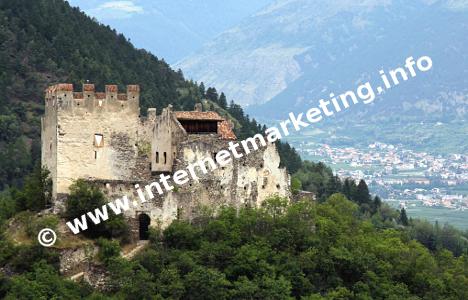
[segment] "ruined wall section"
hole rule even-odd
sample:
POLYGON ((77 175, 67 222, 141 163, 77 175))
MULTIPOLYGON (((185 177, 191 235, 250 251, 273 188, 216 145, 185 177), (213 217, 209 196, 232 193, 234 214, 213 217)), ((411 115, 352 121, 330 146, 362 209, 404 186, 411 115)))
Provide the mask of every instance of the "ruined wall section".
POLYGON ((178 197, 177 193, 171 191, 160 195, 155 192, 155 198, 144 203, 141 202, 135 188, 135 184, 139 184, 141 188, 150 183, 158 178, 154 178, 150 180, 132 181, 134 182, 116 180, 112 181, 106 180, 92 180, 91 183, 97 185, 109 201, 113 201, 127 195, 131 209, 124 211, 124 215, 131 229, 131 237, 134 241, 138 241, 139 231, 139 217, 142 213, 147 215, 151 218, 150 227, 156 227, 160 226, 165 229, 174 220, 178 218, 178 204, 180 200, 178 197))
POLYGON ((135 165, 131 168, 133 169, 132 174, 132 178, 138 178, 139 180, 148 181, 152 180, 154 177, 152 174, 152 148, 153 138, 155 123, 157 118, 156 113, 156 108, 148 108, 146 117, 141 117, 139 118, 136 142, 135 146, 137 151, 135 165))
MULTIPOLYGON (((165 228, 174 220, 178 218, 191 220, 197 216, 201 207, 209 207, 215 210, 222 206, 232 206, 238 208, 245 206, 260 206, 263 201, 273 195, 290 197, 289 176, 284 168, 279 168, 280 159, 274 144, 270 144, 239 159, 233 159, 231 163, 223 167, 219 167, 213 171, 207 166, 209 172, 205 175, 196 168, 199 179, 194 180, 190 179, 185 185, 176 185, 173 191, 165 192, 162 196, 155 193, 155 198, 145 203, 141 203, 134 187, 137 182, 141 188, 153 181, 157 181, 159 177, 155 175, 150 181, 142 180, 133 182, 123 181, 94 181, 104 192, 109 200, 114 200, 127 194, 131 202, 130 210, 124 212, 132 230, 133 239, 138 239, 138 217, 142 214, 148 215, 151 220, 150 226, 161 226, 165 228), (138 200, 134 206, 132 200, 138 200)), ((228 141, 222 140, 215 134, 207 135, 189 135, 182 140, 177 148, 173 171, 186 170, 189 164, 193 164, 207 157, 214 158, 217 152, 228 148, 228 141)))
MULTIPOLYGON (((218 168, 203 175, 199 172, 199 180, 193 180, 178 188, 175 193, 179 201, 179 214, 189 219, 194 215, 200 206, 219 207, 223 205, 230 205, 238 208, 245 205, 259 206, 264 200, 273 195, 289 197, 290 193, 289 184, 289 176, 284 168, 279 168, 280 159, 274 144, 270 144, 238 159, 233 159, 231 163, 223 167, 218 168)), ((179 145, 174 170, 185 169, 189 165, 208 157, 214 158, 217 152, 228 147, 228 142, 217 138, 216 135, 191 135, 179 145)))

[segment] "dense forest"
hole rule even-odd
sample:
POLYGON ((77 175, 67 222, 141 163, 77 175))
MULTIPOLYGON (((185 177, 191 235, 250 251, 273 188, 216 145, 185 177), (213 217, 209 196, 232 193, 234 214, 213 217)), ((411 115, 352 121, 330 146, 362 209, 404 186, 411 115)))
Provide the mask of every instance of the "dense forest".
MULTIPOLYGON (((468 299, 468 244, 465 237, 452 235, 461 234, 452 228, 442 228, 426 223, 428 231, 420 230, 420 221, 409 220, 403 211, 399 213, 380 203, 379 199, 370 197, 363 182, 355 186, 337 181, 346 191, 348 185, 355 200, 350 202, 343 193, 335 193, 318 202, 307 200, 292 202, 279 197, 272 197, 259 208, 246 207, 238 210, 226 206, 215 214, 208 207, 192 221, 177 220, 162 232, 156 228, 150 231, 150 244, 132 260, 120 258, 120 253, 126 230, 109 240, 110 227, 107 223, 89 233, 100 247, 95 262, 107 271, 105 289, 99 292, 83 282, 76 283, 65 279, 58 274, 58 252, 35 245, 15 245, 2 234, 0 241, 0 282, 0 297, 7 299, 254 299, 468 299)), ((73 187, 67 209, 67 213, 103 202, 103 196, 95 187, 79 182, 73 187)), ((53 226, 53 220, 42 220, 41 226, 53 226)))
MULTIPOLYGON (((73 82, 77 88, 88 79, 102 89, 105 84, 118 84, 122 90, 125 84, 136 83, 142 87, 142 113, 149 107, 162 108, 171 103, 176 109, 192 109, 196 102, 203 102, 206 108, 215 110, 232 120, 237 136, 242 139, 263 131, 266 127, 247 116, 241 107, 213 88, 184 79, 182 72, 173 70, 162 60, 144 50, 135 49, 127 39, 110 28, 99 24, 62 0, 0 0, 0 174, 0 294, 0 298, 19 299, 301 299, 468 299, 468 234, 452 227, 411 219, 404 210, 397 211, 370 194, 366 182, 337 178, 325 164, 303 161, 288 143, 277 143, 282 163, 292 175, 292 190, 295 195, 301 190, 313 192, 317 198, 316 202, 301 200, 289 204, 285 199, 272 197, 262 208, 245 208, 237 212, 229 207, 214 215, 209 209, 189 224, 180 219, 163 231, 153 230, 148 248, 131 261, 119 258, 120 247, 127 242, 128 228, 123 218, 113 216, 110 221, 89 230, 86 236, 100 245, 99 264, 109 271, 108 289, 102 292, 96 291, 84 283, 74 283, 60 276, 58 270, 58 252, 32 243, 15 243, 9 236, 8 228, 12 219, 25 221, 27 235, 33 240, 39 228, 57 226, 58 218, 52 215, 37 221, 33 215, 43 210, 50 201, 50 181, 47 170, 40 169, 40 117, 43 113, 43 90, 50 84, 58 82, 73 82)), ((65 217, 72 218, 104 203, 105 197, 94 187, 78 180, 72 188, 66 207, 65 217)))

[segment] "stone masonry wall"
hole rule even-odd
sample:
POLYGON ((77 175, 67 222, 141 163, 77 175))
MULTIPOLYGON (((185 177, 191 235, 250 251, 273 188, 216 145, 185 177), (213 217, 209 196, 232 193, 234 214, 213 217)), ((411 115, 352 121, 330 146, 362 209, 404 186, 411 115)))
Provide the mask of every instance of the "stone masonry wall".
MULTIPOLYGON (((238 159, 233 159, 231 163, 216 169, 204 175, 199 171, 199 180, 192 180, 188 183, 180 187, 176 193, 179 200, 179 213, 185 218, 190 218, 196 209, 201 206, 216 207, 224 205, 230 205, 238 208, 245 205, 258 206, 271 195, 290 196, 289 183, 289 176, 284 168, 279 168, 280 158, 273 143, 268 145, 238 159)), ((184 169, 189 165, 207 157, 214 157, 217 152, 228 147, 228 142, 209 135, 188 136, 188 139, 180 144, 174 170, 184 169)))
MULTIPOLYGON (((46 92, 46 113, 42 120, 42 164, 50 170, 53 183, 53 197, 57 199, 69 192, 69 186, 77 179, 81 178, 94 182, 102 189, 110 201, 127 194, 132 202, 137 199, 135 184, 139 184, 141 188, 157 180, 161 172, 172 173, 207 157, 215 158, 216 153, 227 148, 229 141, 223 140, 216 134, 187 134, 175 117, 170 107, 164 109, 160 116, 156 116, 156 109, 148 109, 148 116, 143 119, 140 115, 138 86, 128 86, 125 94, 119 94, 115 85, 107 85, 104 93, 95 93, 93 84, 84 84, 82 93, 73 92, 73 86, 69 84, 59 84, 49 88, 46 92), (97 143, 96 135, 102 136, 102 143, 97 143), (155 155, 159 151, 159 165, 155 161, 155 155), (166 151, 166 163, 162 165, 163 160, 166 151)), ((201 206, 207 206, 215 209, 223 205, 230 205, 238 208, 247 205, 258 206, 271 195, 290 196, 289 183, 289 176, 284 168, 279 168, 280 158, 274 144, 269 144, 239 159, 233 158, 231 163, 204 174, 198 172, 198 178, 161 195, 150 201, 132 206, 125 214, 131 224, 134 238, 138 233, 138 216, 145 213, 151 218, 151 226, 167 226, 176 218, 192 219, 201 206)), ((56 200, 54 209, 59 212, 64 204, 56 200)))
POLYGON ((142 178, 149 178, 151 172, 148 158, 151 154, 151 139, 155 118, 141 120, 139 110, 139 98, 137 86, 128 86, 126 94, 117 94, 117 86, 106 86, 106 93, 94 93, 94 85, 84 85, 82 93, 75 93, 68 85, 60 84, 49 89, 46 95, 46 114, 42 121, 42 134, 43 164, 50 170, 54 185, 53 189, 54 197, 61 194, 66 194, 71 183, 78 178, 118 180, 138 180, 142 178), (102 135, 102 144, 96 146, 96 135, 102 135))
MULTIPOLYGON (((172 221, 178 218, 189 220, 193 219, 197 214, 199 209, 204 206, 215 210, 221 206, 228 205, 239 208, 246 205, 259 206, 264 200, 273 195, 290 197, 289 182, 289 176, 284 168, 279 168, 280 159, 274 144, 270 144, 253 152, 240 159, 233 159, 232 163, 209 172, 203 176, 201 172, 197 172, 200 178, 196 180, 190 179, 187 183, 161 195, 155 194, 156 198, 142 204, 138 201, 137 207, 130 205, 131 209, 125 212, 133 231, 132 236, 137 239, 138 233, 138 222, 134 222, 142 212, 151 218, 151 226, 167 227, 172 221)), ((181 142, 177 150, 174 167, 174 171, 185 169, 190 165, 206 157, 213 157, 215 153, 228 147, 227 141, 220 140, 214 135, 192 135, 187 137, 185 141, 181 142)), ((152 181, 157 181, 157 176, 148 181, 142 180, 131 183, 118 181, 99 181, 101 188, 110 200, 114 200, 126 194, 131 201, 139 198, 133 185, 138 183, 142 188, 152 181)))

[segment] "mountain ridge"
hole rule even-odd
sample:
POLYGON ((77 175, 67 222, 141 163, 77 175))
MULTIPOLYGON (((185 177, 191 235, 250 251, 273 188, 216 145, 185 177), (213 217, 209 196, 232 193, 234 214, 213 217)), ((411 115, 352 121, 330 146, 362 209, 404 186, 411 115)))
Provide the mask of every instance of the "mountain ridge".
MULTIPOLYGON (((440 103, 448 103, 451 108, 459 104, 468 105, 468 83, 466 79, 467 57, 464 51, 467 42, 463 37, 467 27, 467 1, 417 1, 409 3, 401 1, 363 1, 358 3, 351 1, 330 1, 325 4, 301 0, 283 1, 279 0, 236 27, 229 30, 207 45, 203 51, 177 64, 188 76, 223 89, 227 96, 246 106, 250 114, 263 119, 280 118, 283 111, 292 108, 296 111, 302 111, 329 92, 340 92, 353 88, 357 81, 378 73, 381 68, 394 68, 403 64, 407 56, 433 55, 435 71, 431 73, 431 79, 425 81, 419 78, 393 92, 387 105, 375 105, 369 110, 373 114, 396 105, 399 112, 404 101, 407 112, 412 101, 420 103, 411 108, 419 113, 425 113, 420 107, 428 108, 434 99, 440 103), (461 94, 464 100, 452 100, 449 93, 461 94), (235 45, 228 49, 227 44, 235 45)), ((444 114, 443 118, 465 117, 465 111, 459 110, 458 115, 444 114)), ((441 108, 441 112, 453 110, 441 108)))

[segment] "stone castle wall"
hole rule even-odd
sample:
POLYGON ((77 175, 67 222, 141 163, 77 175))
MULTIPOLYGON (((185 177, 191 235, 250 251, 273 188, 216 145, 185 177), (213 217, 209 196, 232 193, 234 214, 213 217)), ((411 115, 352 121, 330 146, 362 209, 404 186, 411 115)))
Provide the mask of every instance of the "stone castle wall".
POLYGON ((148 132, 152 130, 151 120, 141 120, 139 113, 139 100, 138 89, 133 86, 129 86, 126 94, 118 94, 116 86, 106 86, 106 93, 95 93, 93 85, 84 85, 82 94, 74 92, 67 86, 47 91, 46 98, 46 114, 43 120, 42 136, 43 164, 50 169, 54 185, 54 195, 66 194, 71 183, 78 178, 88 178, 115 180, 138 180, 149 177, 150 173, 149 163, 145 157, 150 154, 151 139, 148 132), (101 137, 100 144, 96 145, 96 135, 101 137))
MULTIPOLYGON (((181 198, 189 200, 179 207, 179 213, 183 214, 185 218, 189 218, 193 211, 200 206, 218 207, 224 205, 230 205, 238 208, 245 205, 258 206, 267 198, 272 195, 289 196, 289 176, 284 168, 279 168, 280 159, 274 144, 270 144, 247 155, 241 151, 245 155, 241 158, 232 160, 232 162, 223 167, 218 168, 205 174, 197 172, 198 179, 192 180, 177 191, 181 198)), ((209 135, 202 135, 198 136, 190 136, 180 144, 174 170, 187 168, 187 166, 207 157, 213 157, 221 150, 229 148, 227 141, 219 140, 209 135)), ((206 169, 210 170, 208 164, 206 169)))
MULTIPOLYGON (((150 217, 152 226, 158 225, 165 227, 178 218, 190 220, 196 216, 201 208, 207 207, 215 211, 221 207, 227 205, 239 208, 245 206, 260 206, 263 201, 274 194, 285 197, 290 197, 289 182, 289 176, 284 168, 279 168, 280 158, 274 144, 270 144, 239 159, 235 159, 225 166, 212 170, 207 166, 208 173, 204 175, 201 171, 196 173, 199 179, 191 180, 183 185, 175 185, 175 189, 162 195, 156 194, 154 199, 142 204, 138 200, 138 205, 125 212, 125 216, 131 221, 137 219, 139 215, 144 213, 150 217)), ((196 136, 189 136, 179 145, 174 166, 174 171, 186 169, 189 164, 193 164, 202 159, 213 156, 222 149, 227 149, 228 143, 212 135, 200 135, 196 136)), ((125 195, 129 197, 130 201, 139 198, 134 187, 135 183, 142 187, 150 182, 141 181, 135 182, 108 182, 100 181, 101 188, 112 201, 125 195)), ((137 236, 137 227, 133 226, 134 230, 133 237, 137 236)))
MULTIPOLYGON (((149 109, 147 117, 140 117, 139 100, 139 86, 129 85, 125 94, 119 93, 116 85, 107 85, 103 94, 95 92, 94 85, 84 84, 82 92, 74 92, 71 84, 58 84, 46 90, 46 112, 42 120, 42 164, 51 171, 56 212, 62 208, 62 203, 58 200, 69 192, 69 186, 77 179, 82 178, 97 183, 111 201, 126 195, 136 200, 135 183, 142 187, 156 180, 161 172, 172 173, 207 157, 214 157, 217 152, 228 147, 228 140, 223 139, 217 134, 187 134, 174 115, 171 107, 165 108, 158 117, 154 108, 149 109)), ((152 226, 159 224, 165 227, 178 217, 190 219, 202 205, 214 208, 224 205, 239 207, 246 205, 258 206, 268 197, 272 195, 289 196, 289 176, 284 168, 279 168, 280 158, 274 144, 270 144, 239 159, 233 159, 232 163, 209 172, 199 178, 162 195, 158 195, 152 200, 134 207, 124 213, 131 223, 144 213, 150 217, 152 226)), ((134 232, 138 228, 133 226, 134 232)))

